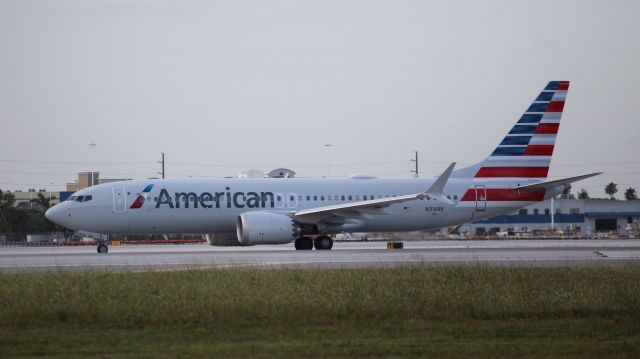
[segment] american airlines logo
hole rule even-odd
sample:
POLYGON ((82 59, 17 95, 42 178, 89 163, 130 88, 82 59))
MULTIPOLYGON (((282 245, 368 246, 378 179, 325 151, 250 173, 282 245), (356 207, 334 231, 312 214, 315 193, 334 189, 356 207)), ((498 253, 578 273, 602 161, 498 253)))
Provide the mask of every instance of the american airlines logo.
POLYGON ((153 184, 148 184, 144 189, 141 194, 139 194, 134 202, 131 206, 130 208, 132 209, 136 209, 141 208, 145 201, 145 197, 142 194, 149 193, 154 186, 153 184))
MULTIPOLYGON (((162 188, 158 196, 155 200, 155 208, 160 208, 163 206, 170 208, 269 208, 275 208, 275 195, 271 192, 232 192, 229 187, 225 187, 225 192, 204 192, 200 193, 192 192, 175 192, 172 196, 166 189, 162 188)), ((130 209, 137 209, 142 207, 145 201, 145 194, 150 192, 154 185, 149 183, 144 189, 131 206, 130 209)))

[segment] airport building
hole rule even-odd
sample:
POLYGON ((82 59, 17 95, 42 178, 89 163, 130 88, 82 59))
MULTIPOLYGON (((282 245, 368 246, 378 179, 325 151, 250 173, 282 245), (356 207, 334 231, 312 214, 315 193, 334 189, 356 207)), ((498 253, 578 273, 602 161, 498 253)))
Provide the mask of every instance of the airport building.
POLYGON ((547 232, 553 227, 556 231, 562 231, 565 235, 590 236, 596 233, 616 233, 620 235, 638 235, 640 216, 640 200, 633 200, 629 201, 601 199, 555 199, 554 201, 548 200, 527 207, 515 213, 498 216, 488 219, 466 224, 460 227, 459 232, 471 235, 496 234, 516 234, 520 233, 535 234, 547 232))
POLYGON ((66 191, 71 192, 75 192, 82 189, 92 186, 100 184, 113 182, 130 180, 132 179, 101 179, 99 172, 79 172, 77 181, 66 183, 66 191))
POLYGON ((49 200, 52 206, 66 199, 71 193, 66 194, 66 192, 56 191, 48 191, 44 189, 30 189, 25 192, 21 191, 17 191, 11 192, 15 199, 14 206, 21 209, 30 209, 43 210, 42 205, 35 201, 39 198, 37 194, 41 194, 44 198, 49 200), (65 198, 61 200, 61 196, 65 195, 65 198))
POLYGON ((25 191, 20 190, 11 192, 14 196, 15 200, 15 207, 22 209, 29 209, 44 210, 41 204, 40 204, 33 200, 39 199, 38 194, 41 194, 44 198, 49 200, 50 204, 54 205, 66 200, 69 197, 76 191, 95 185, 112 182, 129 180, 131 179, 101 179, 99 173, 100 172, 79 172, 77 181, 66 183, 66 191, 48 191, 45 189, 29 189, 25 191))

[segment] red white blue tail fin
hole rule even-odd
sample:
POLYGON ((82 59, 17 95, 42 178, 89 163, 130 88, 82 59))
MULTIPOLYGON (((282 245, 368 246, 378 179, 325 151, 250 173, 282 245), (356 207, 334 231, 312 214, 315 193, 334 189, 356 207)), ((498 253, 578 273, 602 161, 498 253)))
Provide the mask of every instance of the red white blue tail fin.
POLYGON ((533 179, 538 180, 547 178, 548 172, 567 92, 569 87, 569 81, 551 81, 535 99, 513 127, 503 139, 489 157, 479 164, 463 170, 453 176, 458 177, 469 177, 487 179, 533 179))

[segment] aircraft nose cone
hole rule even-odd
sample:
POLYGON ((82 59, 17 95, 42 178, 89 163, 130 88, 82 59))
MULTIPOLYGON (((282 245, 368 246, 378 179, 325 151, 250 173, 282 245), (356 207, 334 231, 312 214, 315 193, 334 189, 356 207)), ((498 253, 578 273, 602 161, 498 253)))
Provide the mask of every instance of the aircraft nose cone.
POLYGON ((57 205, 50 208, 45 212, 45 216, 48 220, 57 224, 61 225, 61 221, 63 214, 61 210, 58 205, 57 205))

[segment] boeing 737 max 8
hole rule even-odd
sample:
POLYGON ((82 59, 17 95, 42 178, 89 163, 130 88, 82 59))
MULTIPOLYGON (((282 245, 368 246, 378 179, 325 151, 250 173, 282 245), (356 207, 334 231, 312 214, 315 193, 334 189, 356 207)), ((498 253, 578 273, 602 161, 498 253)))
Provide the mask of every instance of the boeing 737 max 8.
MULTIPOLYGON (((211 245, 285 244, 295 240, 295 249, 332 249, 333 242, 330 235, 346 231, 369 232, 389 232, 427 230, 456 225, 508 213, 559 194, 570 188, 570 183, 599 174, 595 173, 552 181, 546 180, 568 88, 569 81, 551 81, 543 90, 495 149, 486 159, 474 165, 454 171, 454 162, 440 176, 433 178, 381 178, 363 175, 348 178, 230 179, 155 179, 127 181, 103 184, 78 191, 66 201, 49 209, 46 214, 48 219, 66 228, 108 234, 135 234, 206 233, 211 245)), ((106 252, 107 246, 101 243, 97 251, 106 252)))

